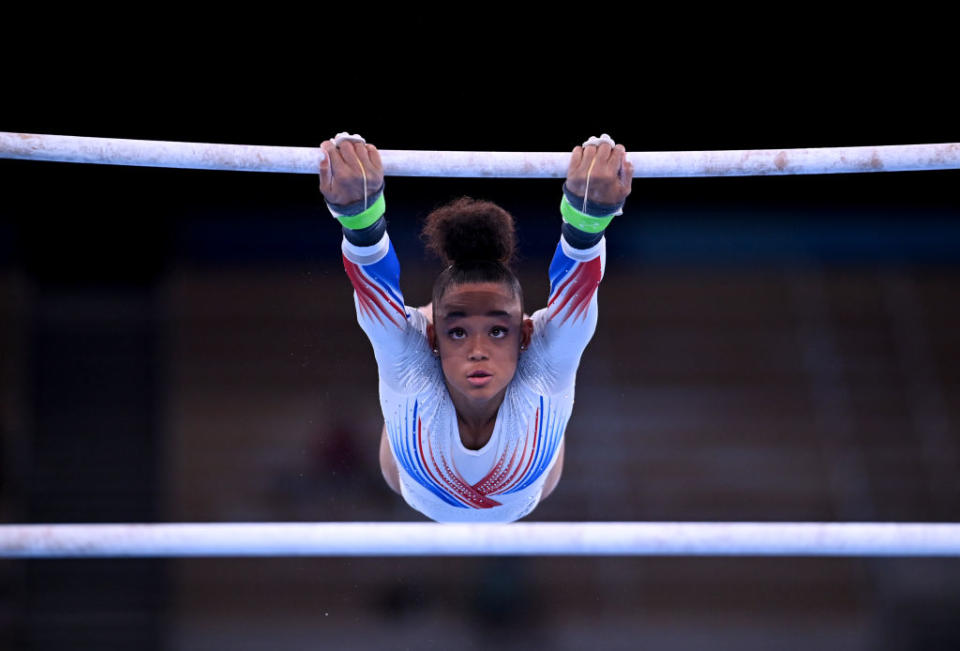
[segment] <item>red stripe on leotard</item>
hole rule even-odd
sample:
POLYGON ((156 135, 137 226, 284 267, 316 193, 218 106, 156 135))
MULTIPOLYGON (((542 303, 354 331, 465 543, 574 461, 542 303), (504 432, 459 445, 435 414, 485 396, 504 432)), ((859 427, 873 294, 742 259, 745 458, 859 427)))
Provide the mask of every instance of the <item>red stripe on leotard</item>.
POLYGON ((435 476, 427 463, 423 453, 422 428, 421 421, 418 417, 418 446, 423 464, 434 481, 439 485, 447 487, 449 493, 466 504, 475 508, 491 508, 502 504, 487 497, 479 492, 452 471, 444 458, 443 463, 445 471, 453 478, 449 478, 441 472, 440 465, 436 462, 431 444, 429 452, 431 461, 440 476, 440 480, 435 476))
POLYGON ((554 310, 551 310, 549 318, 551 320, 560 313, 569 305, 569 310, 560 323, 565 323, 570 316, 578 317, 583 314, 588 308, 593 295, 600 283, 602 278, 601 258, 597 257, 589 261, 580 263, 569 276, 558 288, 548 303, 548 307, 552 307, 559 297, 563 294, 563 299, 554 310))
POLYGON ((406 318, 403 308, 390 298, 384 290, 365 276, 358 265, 347 259, 344 254, 343 259, 345 270, 357 294, 361 308, 366 314, 376 318, 378 322, 383 323, 380 314, 384 315, 395 325, 402 328, 406 318), (388 310, 387 305, 400 315, 399 321, 395 320, 393 314, 388 310))

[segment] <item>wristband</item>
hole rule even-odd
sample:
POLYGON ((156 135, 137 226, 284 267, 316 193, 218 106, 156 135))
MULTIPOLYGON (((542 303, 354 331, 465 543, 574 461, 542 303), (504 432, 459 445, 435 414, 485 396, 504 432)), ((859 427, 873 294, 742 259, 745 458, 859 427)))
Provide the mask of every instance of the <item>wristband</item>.
POLYGON ((590 233, 598 233, 605 230, 616 214, 611 214, 607 216, 594 216, 584 213, 571 204, 565 195, 562 199, 560 209, 564 221, 581 230, 590 233))
POLYGON ((605 204, 588 199, 584 202, 584 197, 574 193, 568 187, 566 183, 563 184, 563 193, 569 203, 579 211, 593 217, 598 217, 617 216, 622 214, 625 204, 625 200, 615 204, 605 204))
POLYGON ((377 222, 379 218, 385 214, 385 200, 382 188, 376 199, 364 210, 362 202, 358 202, 347 206, 343 206, 327 203, 327 206, 333 216, 339 220, 342 226, 354 230, 358 230, 368 227, 377 222), (360 212, 349 214, 354 207, 360 207, 360 212))
POLYGON ((604 232, 592 233, 586 232, 565 221, 562 224, 561 232, 563 237, 570 246, 576 249, 587 249, 591 248, 599 242, 604 236, 604 232))

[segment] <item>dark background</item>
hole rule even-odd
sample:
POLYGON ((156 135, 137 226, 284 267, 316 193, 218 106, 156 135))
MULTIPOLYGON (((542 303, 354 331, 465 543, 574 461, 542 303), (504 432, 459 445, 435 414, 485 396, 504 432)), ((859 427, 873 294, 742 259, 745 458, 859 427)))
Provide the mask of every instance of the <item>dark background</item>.
MULTIPOLYGON (((955 458, 960 410, 957 294, 960 227, 956 171, 797 177, 635 180, 627 211, 610 229, 601 323, 578 379, 579 411, 562 489, 532 515, 533 520, 852 520, 959 521, 955 458), (818 477, 812 489, 791 474, 792 462, 818 477)), ((419 520, 384 488, 375 465, 376 377, 339 264, 339 233, 308 176, 92 166, 0 160, 0 356, 3 448, 0 517, 6 522, 419 520), (364 416, 333 420, 337 410, 364 416)), ((681 16, 555 15, 526 20, 477 6, 455 15, 310 17, 133 15, 9 16, 0 125, 4 131, 223 143, 312 146, 342 130, 358 132, 382 149, 564 151, 604 131, 631 150, 710 150, 960 142, 949 21, 936 15, 844 18, 829 14, 729 15, 722 10, 681 16)), ((7 648, 301 648, 305 645, 483 647, 703 648, 705 641, 744 648, 948 648, 958 641, 957 562, 943 559, 299 559, 194 561, 37 561, 0 564, 0 646, 7 648)), ((438 262, 422 257, 418 225, 431 207, 463 194, 496 200, 517 216, 522 275, 530 296, 546 295, 546 266, 559 234, 559 181, 392 179, 387 180, 388 226, 403 264, 407 304, 424 305, 438 262)))

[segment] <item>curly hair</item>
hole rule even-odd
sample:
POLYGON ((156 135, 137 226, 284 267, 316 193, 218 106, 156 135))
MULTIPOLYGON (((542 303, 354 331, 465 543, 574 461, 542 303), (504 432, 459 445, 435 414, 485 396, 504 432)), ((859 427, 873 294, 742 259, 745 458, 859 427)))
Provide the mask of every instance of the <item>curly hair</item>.
POLYGON ((518 279, 510 267, 514 260, 516 249, 516 240, 514 219, 511 214, 493 202, 463 197, 433 210, 426 218, 421 235, 427 249, 435 254, 448 266, 438 275, 433 288, 433 306, 437 306, 449 287, 474 282, 505 283, 519 300, 523 310, 523 293, 518 279))

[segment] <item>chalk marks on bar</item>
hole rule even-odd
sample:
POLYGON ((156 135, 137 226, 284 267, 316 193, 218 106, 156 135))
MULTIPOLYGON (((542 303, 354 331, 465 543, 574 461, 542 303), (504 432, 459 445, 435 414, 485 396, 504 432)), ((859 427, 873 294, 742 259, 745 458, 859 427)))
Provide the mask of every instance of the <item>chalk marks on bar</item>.
MULTIPOLYGON (((790 149, 699 151, 629 152, 628 156, 634 167, 634 178, 671 177, 707 177, 824 174, 960 169, 960 143, 790 149)), ((236 171, 302 174, 316 174, 323 152, 317 147, 290 147, 137 140, 0 132, 0 158, 42 161, 236 171)), ((571 152, 489 152, 394 150, 384 149, 381 153, 386 175, 393 176, 496 178, 565 178, 571 152)))

